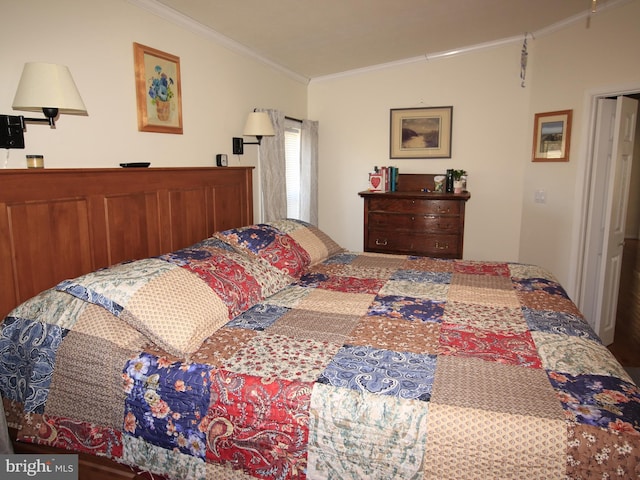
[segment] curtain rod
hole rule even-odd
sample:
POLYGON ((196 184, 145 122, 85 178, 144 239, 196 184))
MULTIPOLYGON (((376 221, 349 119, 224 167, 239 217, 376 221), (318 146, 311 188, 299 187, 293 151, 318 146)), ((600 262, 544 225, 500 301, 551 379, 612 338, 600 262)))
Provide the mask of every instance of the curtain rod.
POLYGON ((285 116, 285 119, 295 121, 302 123, 304 121, 293 117, 287 116, 285 116))

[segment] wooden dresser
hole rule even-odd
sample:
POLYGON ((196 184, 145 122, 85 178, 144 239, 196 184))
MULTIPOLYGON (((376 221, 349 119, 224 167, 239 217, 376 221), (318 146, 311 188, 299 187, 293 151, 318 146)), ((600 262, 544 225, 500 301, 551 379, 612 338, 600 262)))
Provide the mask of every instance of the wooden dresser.
POLYGON ((471 197, 469 192, 457 193, 447 193, 433 192, 434 186, 433 177, 438 174, 399 174, 396 192, 378 193, 366 191, 358 193, 364 200, 364 251, 370 252, 417 255, 445 258, 462 258, 464 233, 465 203, 471 197))

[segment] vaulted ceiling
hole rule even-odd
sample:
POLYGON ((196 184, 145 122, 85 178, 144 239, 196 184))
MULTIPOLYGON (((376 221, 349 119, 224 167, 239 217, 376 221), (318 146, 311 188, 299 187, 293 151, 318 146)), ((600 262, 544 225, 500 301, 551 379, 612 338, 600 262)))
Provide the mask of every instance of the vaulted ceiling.
MULTIPOLYGON (((571 21, 585 20, 585 29, 591 15, 593 0, 148 0, 212 30, 270 62, 303 77, 312 78, 420 57, 427 57, 519 38, 571 21)), ((597 0, 596 6, 598 11, 621 0, 597 0)))

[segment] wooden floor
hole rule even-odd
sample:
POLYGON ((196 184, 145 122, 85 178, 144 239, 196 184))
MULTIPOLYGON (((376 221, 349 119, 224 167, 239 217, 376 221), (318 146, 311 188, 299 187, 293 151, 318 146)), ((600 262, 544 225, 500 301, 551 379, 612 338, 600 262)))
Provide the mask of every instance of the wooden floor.
POLYGON ((609 349, 624 367, 640 367, 640 241, 627 239, 624 247, 616 323, 614 342, 609 349))

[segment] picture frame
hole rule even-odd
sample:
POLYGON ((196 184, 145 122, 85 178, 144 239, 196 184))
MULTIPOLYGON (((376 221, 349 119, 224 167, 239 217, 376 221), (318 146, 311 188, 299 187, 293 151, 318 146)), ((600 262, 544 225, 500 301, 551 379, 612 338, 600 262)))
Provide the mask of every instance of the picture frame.
POLYGON ((533 162, 569 162, 572 119, 572 110, 562 110, 535 114, 532 159, 533 162))
POLYGON ((138 127, 138 131, 178 134, 183 134, 181 81, 180 74, 180 60, 177 56, 134 42, 134 61, 136 88, 138 127))
POLYGON ((404 108, 390 109, 390 158, 399 159, 451 158, 453 106, 441 106, 439 107, 404 108))

